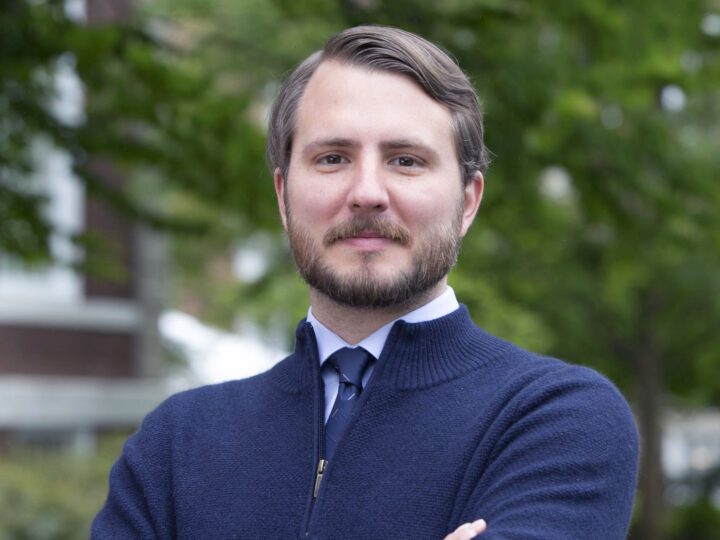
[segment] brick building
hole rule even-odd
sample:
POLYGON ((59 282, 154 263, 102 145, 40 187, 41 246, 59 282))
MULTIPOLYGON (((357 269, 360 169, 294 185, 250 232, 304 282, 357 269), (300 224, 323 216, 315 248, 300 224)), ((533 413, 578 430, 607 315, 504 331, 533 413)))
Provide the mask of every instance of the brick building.
MULTIPOLYGON (((104 239, 114 256, 112 264, 121 278, 112 280, 92 278, 60 265, 32 272, 0 259, 0 442, 33 441, 44 443, 72 444, 85 449, 98 431, 131 428, 166 394, 160 378, 160 343, 157 322, 163 300, 162 242, 150 232, 121 218, 99 202, 87 199, 81 183, 72 176, 69 157, 43 141, 37 141, 38 169, 33 180, 50 197, 47 213, 57 228, 67 234, 90 232, 104 239)), ((113 20, 128 15, 129 1, 76 0, 67 4, 91 23, 113 20)), ((58 114, 70 117, 82 107, 82 90, 78 83, 73 84, 73 73, 59 73, 60 99, 58 114)), ((124 181, 107 162, 97 161, 94 165, 108 184, 119 186, 124 181)), ((53 251, 63 259, 73 259, 73 247, 68 240, 59 236, 52 239, 53 251)))

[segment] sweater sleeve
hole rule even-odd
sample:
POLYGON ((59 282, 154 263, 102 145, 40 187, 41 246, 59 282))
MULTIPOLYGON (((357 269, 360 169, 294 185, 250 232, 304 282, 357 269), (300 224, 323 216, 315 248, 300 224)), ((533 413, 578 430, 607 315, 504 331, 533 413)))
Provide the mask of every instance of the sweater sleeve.
POLYGON ((174 537, 172 512, 170 503, 172 490, 172 482, 168 467, 167 422, 162 421, 167 402, 147 416, 139 431, 130 437, 124 447, 121 455, 111 469, 109 480, 109 492, 105 503, 93 522, 91 530, 91 539, 157 539, 174 537))
POLYGON ((487 461, 478 462, 474 486, 459 523, 484 517, 489 528, 477 538, 484 540, 519 539, 557 540, 585 538, 618 540, 626 538, 635 492, 638 457, 638 436, 632 415, 624 399, 610 382, 589 369, 566 365, 539 378, 519 392, 498 425, 493 427, 497 432, 487 461))

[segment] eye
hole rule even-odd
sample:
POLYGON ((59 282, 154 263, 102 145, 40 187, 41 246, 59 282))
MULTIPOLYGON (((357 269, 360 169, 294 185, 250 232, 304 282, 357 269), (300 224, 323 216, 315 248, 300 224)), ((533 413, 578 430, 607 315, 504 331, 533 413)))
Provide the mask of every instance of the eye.
POLYGON ((391 160, 390 163, 392 165, 396 165, 403 168, 412 168, 422 166, 423 162, 417 158, 410 156, 400 156, 391 160))
POLYGON ((329 154, 320 157, 317 161, 317 164, 322 165, 337 165, 342 164, 348 161, 342 156, 338 154, 329 154))

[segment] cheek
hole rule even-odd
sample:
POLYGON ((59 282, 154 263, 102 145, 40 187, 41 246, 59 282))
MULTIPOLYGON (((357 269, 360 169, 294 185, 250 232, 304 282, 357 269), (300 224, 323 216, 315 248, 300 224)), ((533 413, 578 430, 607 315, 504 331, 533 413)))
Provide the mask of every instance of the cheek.
POLYGON ((290 189, 286 191, 287 195, 286 205, 290 208, 293 216, 305 220, 318 221, 328 219, 337 214, 342 205, 342 198, 330 188, 326 182, 303 182, 302 185, 293 185, 290 189))
POLYGON ((456 220, 462 200, 459 193, 451 197, 448 193, 443 193, 436 190, 425 190, 419 189, 412 197, 404 196, 402 202, 398 202, 396 206, 399 216, 408 226, 421 229, 431 227, 441 223, 450 223, 456 220))

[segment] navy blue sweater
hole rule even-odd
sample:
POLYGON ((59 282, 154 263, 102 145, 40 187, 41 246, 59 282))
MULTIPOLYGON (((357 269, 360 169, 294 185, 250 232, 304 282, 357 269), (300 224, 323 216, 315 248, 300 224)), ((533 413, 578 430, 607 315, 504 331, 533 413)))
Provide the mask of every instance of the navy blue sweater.
POLYGON ((490 524, 482 539, 624 539, 635 491, 638 448, 636 428, 627 405, 613 385, 593 370, 530 354, 475 327, 464 307, 443 318, 417 324, 395 323, 372 377, 359 400, 353 426, 340 442, 318 484, 318 464, 322 459, 323 394, 315 338, 309 323, 299 324, 295 352, 266 373, 247 379, 192 390, 173 396, 148 415, 139 431, 129 439, 120 458, 111 471, 109 498, 93 524, 92 538, 281 539, 295 538, 354 539, 441 539, 463 522, 483 517, 490 524))

